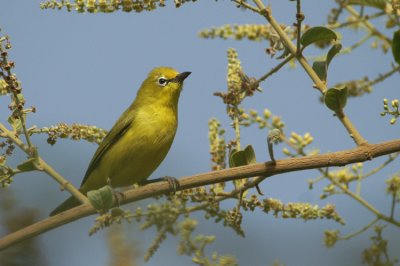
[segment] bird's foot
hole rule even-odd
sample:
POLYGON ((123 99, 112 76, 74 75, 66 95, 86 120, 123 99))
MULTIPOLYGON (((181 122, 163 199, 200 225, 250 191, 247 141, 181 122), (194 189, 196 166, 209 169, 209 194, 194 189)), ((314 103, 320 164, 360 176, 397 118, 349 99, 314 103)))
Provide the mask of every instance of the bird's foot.
POLYGON ((180 186, 179 183, 179 181, 174 177, 168 176, 164 176, 166 177, 156 178, 158 179, 145 180, 139 183, 140 186, 158 182, 168 182, 170 193, 170 194, 174 195, 178 190, 180 186))
POLYGON ((114 201, 114 207, 120 207, 121 202, 125 199, 125 196, 123 192, 119 191, 113 189, 112 193, 114 201))
POLYGON ((111 179, 109 178, 107 178, 106 181, 107 181, 107 185, 111 188, 111 192, 113 197, 113 207, 120 207, 120 203, 125 199, 125 195, 121 191, 117 190, 114 189, 111 183, 111 179))
POLYGON ((175 178, 170 176, 166 176, 160 179, 164 180, 162 181, 167 181, 169 185, 170 194, 173 195, 176 193, 180 186, 179 181, 175 178))

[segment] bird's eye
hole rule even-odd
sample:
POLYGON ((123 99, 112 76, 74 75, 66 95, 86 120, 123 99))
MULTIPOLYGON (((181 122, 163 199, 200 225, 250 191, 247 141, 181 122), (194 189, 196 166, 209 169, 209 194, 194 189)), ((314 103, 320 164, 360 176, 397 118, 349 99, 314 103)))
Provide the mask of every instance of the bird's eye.
POLYGON ((160 86, 164 86, 168 84, 168 80, 166 78, 162 77, 158 79, 158 83, 160 86))

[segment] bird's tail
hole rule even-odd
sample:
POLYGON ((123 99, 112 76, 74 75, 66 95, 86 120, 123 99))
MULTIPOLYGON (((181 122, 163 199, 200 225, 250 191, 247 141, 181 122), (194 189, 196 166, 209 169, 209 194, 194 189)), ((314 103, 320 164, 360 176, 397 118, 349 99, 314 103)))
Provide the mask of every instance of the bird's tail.
POLYGON ((71 196, 57 207, 50 213, 50 216, 53 216, 57 214, 72 208, 80 205, 81 203, 79 200, 72 196, 71 196))

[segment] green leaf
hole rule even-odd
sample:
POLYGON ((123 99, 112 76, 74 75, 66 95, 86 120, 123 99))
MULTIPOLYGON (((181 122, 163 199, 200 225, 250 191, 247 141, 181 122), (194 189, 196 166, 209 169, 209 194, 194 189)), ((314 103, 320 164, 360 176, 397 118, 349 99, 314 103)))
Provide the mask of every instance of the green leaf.
POLYGON ((36 158, 31 158, 18 165, 17 168, 18 169, 21 171, 25 172, 37 170, 36 166, 35 165, 36 158))
POLYGON ((324 99, 326 106, 330 109, 334 111, 338 111, 344 108, 346 104, 347 100, 348 90, 346 86, 342 86, 341 88, 330 88, 325 94, 324 99))
POLYGON ((230 159, 229 161, 230 167, 235 167, 239 166, 246 165, 246 161, 245 152, 242 150, 238 151, 235 151, 231 153, 230 159))
POLYGON ((247 164, 252 164, 256 163, 256 157, 253 147, 250 145, 249 145, 244 149, 245 155, 245 156, 247 164))
POLYGON ((233 158, 233 154, 237 152, 237 151, 236 149, 232 149, 229 156, 229 167, 234 167, 233 164, 234 166, 233 158))
POLYGON ((322 81, 326 81, 327 77, 327 66, 326 61, 315 61, 312 66, 312 68, 316 73, 321 80, 322 81))
POLYGON ((22 124, 21 120, 17 117, 13 116, 15 115, 13 113, 8 119, 8 123, 11 125, 14 130, 14 131, 19 132, 22 128, 22 124))
POLYGON ((93 190, 88 192, 87 195, 88 198, 93 207, 97 210, 101 210, 102 211, 110 209, 113 205, 113 192, 112 188, 108 185, 105 186, 97 190, 93 190))
POLYGON ((326 60, 328 67, 330 63, 334 56, 338 54, 340 51, 342 47, 341 43, 338 43, 334 44, 328 52, 326 60))
POLYGON ((313 27, 309 29, 305 32, 303 34, 301 37, 300 43, 305 47, 311 44, 316 42, 323 41, 336 40, 338 37, 336 33, 332 30, 328 28, 320 26, 316 26, 318 27, 313 27))
POLYGON ((383 10, 386 8, 386 4, 389 2, 386 0, 347 0, 346 4, 353 5, 357 5, 373 7, 383 10))
POLYGON ((229 160, 229 166, 232 167, 236 167, 256 163, 256 158, 254 150, 252 146, 248 145, 244 150, 238 150, 240 151, 234 150, 232 151, 229 160))
POLYGON ((395 60, 399 65, 400 63, 400 30, 396 30, 398 31, 394 32, 392 44, 392 52, 395 60))
POLYGON ((321 60, 317 61, 314 62, 312 67, 313 69, 322 81, 326 81, 327 79, 328 66, 335 55, 339 53, 342 47, 342 46, 339 42, 338 44, 334 44, 328 52, 328 53, 325 60, 321 60))

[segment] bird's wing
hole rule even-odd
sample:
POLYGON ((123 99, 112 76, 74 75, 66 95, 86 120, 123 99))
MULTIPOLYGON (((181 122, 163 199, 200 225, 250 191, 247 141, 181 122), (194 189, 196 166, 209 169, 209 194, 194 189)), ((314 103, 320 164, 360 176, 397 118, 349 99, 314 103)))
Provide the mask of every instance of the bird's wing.
POLYGON ((96 151, 90 163, 82 182, 81 186, 85 183, 92 171, 97 167, 104 155, 114 144, 118 142, 131 126, 134 120, 134 116, 130 115, 129 117, 127 114, 128 110, 123 113, 123 114, 103 140, 96 151))

